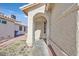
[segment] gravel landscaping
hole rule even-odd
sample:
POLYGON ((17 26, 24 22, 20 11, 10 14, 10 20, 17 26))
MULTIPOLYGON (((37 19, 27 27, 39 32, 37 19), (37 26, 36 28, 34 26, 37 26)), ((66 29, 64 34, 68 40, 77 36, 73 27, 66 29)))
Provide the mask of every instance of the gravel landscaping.
POLYGON ((0 56, 27 56, 32 55, 32 54, 30 50, 30 48, 29 50, 26 46, 26 41, 24 40, 20 40, 16 41, 12 44, 11 44, 4 48, 0 48, 0 56))

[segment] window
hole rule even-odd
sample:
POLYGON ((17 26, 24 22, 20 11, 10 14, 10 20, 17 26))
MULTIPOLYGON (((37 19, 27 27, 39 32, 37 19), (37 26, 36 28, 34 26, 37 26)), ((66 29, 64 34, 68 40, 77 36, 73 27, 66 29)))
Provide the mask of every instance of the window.
POLYGON ((0 22, 1 24, 1 19, 0 22))
POLYGON ((4 20, 2 20, 3 25, 4 24, 6 24, 8 23, 4 20))
POLYGON ((19 26, 19 30, 22 31, 22 26, 19 26))
POLYGON ((0 19, 0 23, 3 24, 7 24, 7 21, 3 19, 0 19))
POLYGON ((24 31, 26 31, 26 27, 24 25, 24 31))

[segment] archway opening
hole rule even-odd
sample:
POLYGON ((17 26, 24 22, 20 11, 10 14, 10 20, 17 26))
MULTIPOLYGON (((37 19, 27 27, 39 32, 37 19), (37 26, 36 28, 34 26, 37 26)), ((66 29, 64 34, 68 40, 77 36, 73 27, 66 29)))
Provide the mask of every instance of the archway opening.
POLYGON ((33 27, 34 31, 33 30, 34 34, 34 41, 38 41, 38 40, 42 39, 46 42, 44 43, 47 43, 47 37, 46 39, 47 35, 47 21, 45 17, 45 16, 42 15, 42 14, 39 14, 35 15, 33 22, 34 20, 33 24, 34 23, 33 27))

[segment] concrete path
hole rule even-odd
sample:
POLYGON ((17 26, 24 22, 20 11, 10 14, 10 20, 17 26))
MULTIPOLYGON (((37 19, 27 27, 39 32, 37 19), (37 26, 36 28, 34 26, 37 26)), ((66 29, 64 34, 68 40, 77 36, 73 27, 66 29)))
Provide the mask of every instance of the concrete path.
POLYGON ((26 35, 22 35, 24 36, 15 37, 17 38, 10 39, 7 41, 0 44, 0 48, 6 47, 7 46, 11 44, 16 41, 21 40, 26 40, 26 35))
POLYGON ((50 56, 51 54, 51 53, 44 41, 45 40, 40 39, 40 40, 35 42, 32 53, 33 56, 50 56))

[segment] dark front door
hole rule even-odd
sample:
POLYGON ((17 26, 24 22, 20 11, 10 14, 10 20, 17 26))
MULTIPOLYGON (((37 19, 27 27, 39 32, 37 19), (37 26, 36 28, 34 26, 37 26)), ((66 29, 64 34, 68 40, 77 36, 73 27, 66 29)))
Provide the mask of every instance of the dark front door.
POLYGON ((14 33, 14 37, 15 37, 19 36, 17 35, 18 33, 19 32, 15 30, 14 33))

